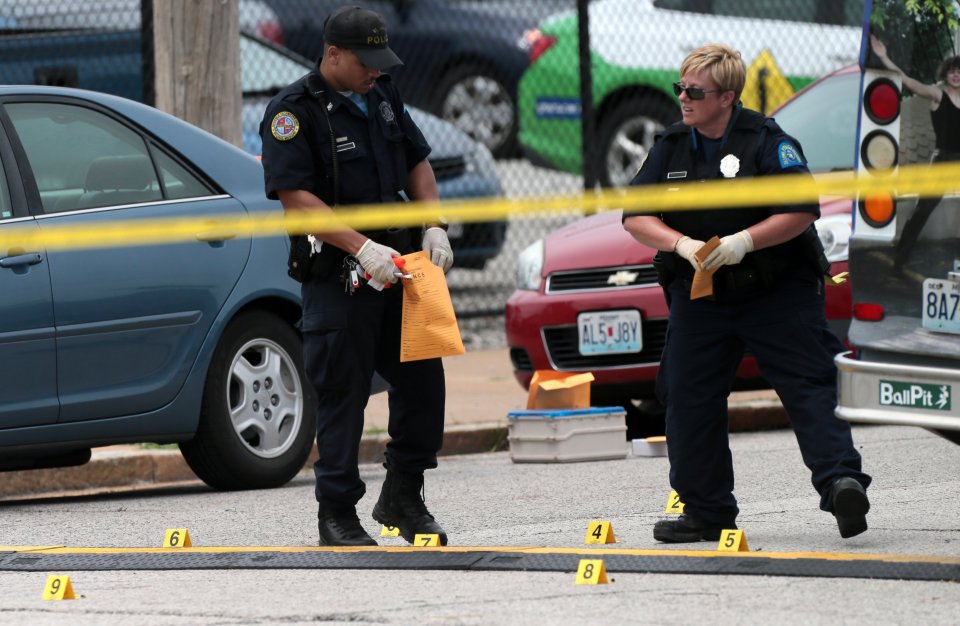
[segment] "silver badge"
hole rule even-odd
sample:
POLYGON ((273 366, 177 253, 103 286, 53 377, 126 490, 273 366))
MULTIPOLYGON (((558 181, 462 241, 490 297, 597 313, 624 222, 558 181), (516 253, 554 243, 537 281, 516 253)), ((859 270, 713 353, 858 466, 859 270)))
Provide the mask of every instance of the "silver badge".
POLYGON ((395 118, 395 116, 391 106, 388 101, 382 101, 379 106, 380 112, 384 120, 388 123, 392 122, 395 118))
POLYGON ((738 158, 732 154, 727 154, 720 162, 720 170, 724 178, 734 178, 740 169, 740 162, 738 158))

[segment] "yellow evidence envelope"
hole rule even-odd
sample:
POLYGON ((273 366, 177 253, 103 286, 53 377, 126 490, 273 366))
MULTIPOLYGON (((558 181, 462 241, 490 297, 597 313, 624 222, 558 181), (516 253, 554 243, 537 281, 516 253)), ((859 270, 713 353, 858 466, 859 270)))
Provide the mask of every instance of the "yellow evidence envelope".
POLYGON ((412 277, 400 279, 403 287, 403 307, 400 361, 406 362, 447 356, 462 355, 465 351, 443 270, 432 263, 427 253, 421 251, 403 256, 405 263, 401 270, 412 277))

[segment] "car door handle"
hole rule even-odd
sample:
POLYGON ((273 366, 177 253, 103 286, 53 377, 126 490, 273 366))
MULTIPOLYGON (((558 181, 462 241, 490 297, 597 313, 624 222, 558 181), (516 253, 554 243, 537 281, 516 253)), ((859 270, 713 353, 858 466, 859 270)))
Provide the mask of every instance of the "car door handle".
POLYGON ((208 230, 195 233, 195 237, 198 241, 209 242, 216 242, 230 240, 237 237, 237 231, 216 223, 211 223, 208 230))
POLYGON ((25 253, 7 257, 0 259, 0 267, 5 268, 9 268, 39 264, 42 260, 41 254, 37 253, 25 253))

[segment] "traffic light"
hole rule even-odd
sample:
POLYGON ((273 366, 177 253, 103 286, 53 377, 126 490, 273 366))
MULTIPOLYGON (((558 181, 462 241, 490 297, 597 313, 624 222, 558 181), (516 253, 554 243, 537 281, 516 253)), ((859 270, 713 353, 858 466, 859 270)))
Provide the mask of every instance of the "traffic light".
MULTIPOLYGON (((869 68, 863 72, 863 92, 860 124, 858 162, 858 173, 862 176, 888 177, 895 172, 899 162, 899 133, 901 102, 901 91, 898 73, 869 68)), ((896 232, 896 201, 892 192, 863 194, 858 200, 858 214, 861 219, 857 227, 859 233, 892 240, 896 232)))

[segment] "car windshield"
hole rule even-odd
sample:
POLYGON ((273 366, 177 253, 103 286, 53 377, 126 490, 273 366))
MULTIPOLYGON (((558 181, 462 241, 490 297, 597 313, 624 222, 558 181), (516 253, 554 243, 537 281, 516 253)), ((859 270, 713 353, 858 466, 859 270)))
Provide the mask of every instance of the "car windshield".
POLYGON ((856 137, 858 105, 859 73, 847 73, 828 77, 790 101, 774 117, 779 125, 798 140, 808 161, 811 171, 818 172, 853 169, 857 144, 856 137))
POLYGON ((242 91, 246 95, 272 95, 287 85, 295 81, 310 71, 310 65, 305 59, 301 60, 291 56, 288 51, 282 52, 244 33, 240 38, 240 59, 242 91))

